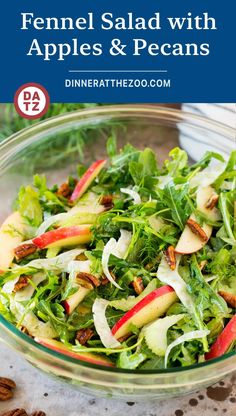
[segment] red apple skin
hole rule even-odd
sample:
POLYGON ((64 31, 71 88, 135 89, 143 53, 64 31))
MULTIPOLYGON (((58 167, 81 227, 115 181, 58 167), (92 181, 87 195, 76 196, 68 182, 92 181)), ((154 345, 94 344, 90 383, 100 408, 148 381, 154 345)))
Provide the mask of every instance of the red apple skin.
POLYGON ((78 226, 72 226, 60 228, 53 230, 47 232, 33 239, 32 241, 39 249, 43 249, 52 246, 63 246, 81 244, 87 243, 91 240, 91 236, 90 225, 82 225, 78 226))
MULTIPOLYGON (((178 299, 173 288, 167 285, 165 285, 151 292, 126 313, 114 326, 111 331, 112 333, 117 339, 128 333, 127 328, 123 331, 122 327, 127 326, 127 322, 131 323, 134 317, 143 312, 143 314, 149 305, 149 308, 153 301, 157 300, 159 298, 164 300, 164 297, 172 297, 172 303, 178 299)), ((149 322, 145 320, 144 325, 149 322)), ((133 323, 135 324, 135 319, 133 323)))
POLYGON ((91 165, 81 178, 77 185, 76 186, 71 196, 70 201, 74 202, 75 201, 80 198, 83 194, 88 188, 92 182, 98 175, 104 166, 106 162, 106 160, 98 160, 91 165))
POLYGON ((115 367, 115 366, 110 360, 105 357, 95 354, 89 352, 79 353, 71 351, 65 346, 62 342, 51 339, 43 338, 37 338, 36 336, 35 341, 38 343, 61 354, 68 356, 72 358, 98 365, 102 366, 115 367))
POLYGON ((236 315, 234 315, 220 334, 213 345, 211 347, 209 352, 205 354, 205 359, 208 360, 216 358, 226 353, 231 344, 236 340, 236 315))
POLYGON ((63 306, 67 315, 70 315, 82 301, 89 292, 91 290, 86 288, 80 287, 77 292, 70 296, 65 300, 63 302, 63 306))
POLYGON ((67 315, 68 315, 72 312, 70 312, 70 305, 69 304, 66 300, 62 302, 62 304, 64 308, 67 315))

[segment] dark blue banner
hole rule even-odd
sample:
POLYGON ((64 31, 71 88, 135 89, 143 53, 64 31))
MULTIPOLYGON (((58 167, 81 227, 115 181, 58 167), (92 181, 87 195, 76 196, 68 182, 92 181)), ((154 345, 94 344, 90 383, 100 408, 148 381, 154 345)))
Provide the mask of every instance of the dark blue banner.
POLYGON ((234 1, 228 0, 222 2, 214 0, 147 0, 143 2, 132 0, 113 2, 87 0, 83 2, 71 0, 63 1, 16 1, 3 2, 1 9, 1 59, 0 102, 12 102, 16 92, 21 85, 27 83, 39 83, 48 91, 51 102, 215 102, 235 102, 236 96, 235 67, 235 18, 236 6, 234 1))

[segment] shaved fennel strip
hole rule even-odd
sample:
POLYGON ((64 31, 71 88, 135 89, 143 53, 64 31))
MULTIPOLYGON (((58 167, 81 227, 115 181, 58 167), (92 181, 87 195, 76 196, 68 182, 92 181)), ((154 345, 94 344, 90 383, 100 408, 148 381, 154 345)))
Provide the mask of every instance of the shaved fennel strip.
POLYGON ((163 256, 157 272, 157 278, 163 283, 170 285, 175 291, 180 300, 185 307, 192 313, 194 312, 195 308, 194 302, 187 290, 187 286, 185 282, 179 274, 178 272, 178 268, 180 261, 181 257, 179 254, 176 258, 176 266, 175 270, 171 270, 168 264, 163 256))
POLYGON ((132 235, 129 231, 121 229, 119 234, 121 234, 119 240, 117 241, 113 238, 110 239, 104 247, 102 255, 102 265, 103 271, 105 275, 111 283, 119 289, 122 290, 122 288, 116 283, 111 274, 109 271, 108 265, 109 263, 109 259, 111 254, 119 258, 125 258, 127 251, 131 241, 132 235))
POLYGON ((99 299, 97 298, 94 303, 92 309, 94 321, 94 325, 97 332, 103 344, 106 348, 115 348, 120 346, 121 344, 115 338, 112 334, 111 330, 109 326, 105 315, 106 309, 110 302, 104 299, 99 299))
POLYGON ((132 198, 134 202, 134 204, 141 204, 141 200, 140 196, 137 192, 132 189, 128 188, 120 188, 120 190, 121 192, 126 194, 132 197, 132 198))

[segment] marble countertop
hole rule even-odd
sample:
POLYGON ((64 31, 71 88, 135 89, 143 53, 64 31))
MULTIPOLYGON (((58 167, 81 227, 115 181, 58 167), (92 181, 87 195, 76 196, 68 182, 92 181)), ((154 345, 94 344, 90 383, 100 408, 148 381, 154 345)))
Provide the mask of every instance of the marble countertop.
POLYGON ((111 399, 95 398, 81 393, 61 383, 57 382, 40 372, 29 364, 20 356, 3 345, 0 345, 0 376, 14 379, 17 385, 14 397, 11 401, 5 402, 0 402, 0 414, 5 411, 18 407, 25 408, 29 414, 35 410, 44 410, 48 416, 119 416, 128 412, 129 416, 194 416, 200 414, 206 416, 236 416, 236 373, 218 384, 214 386, 191 395, 180 398, 168 399, 168 401, 148 402, 140 403, 116 401, 111 399))

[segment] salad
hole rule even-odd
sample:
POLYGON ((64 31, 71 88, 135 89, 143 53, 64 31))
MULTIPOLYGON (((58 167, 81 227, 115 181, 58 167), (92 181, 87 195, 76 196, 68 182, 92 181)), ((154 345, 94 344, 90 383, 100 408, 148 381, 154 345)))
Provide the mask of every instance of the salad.
POLYGON ((32 185, 21 187, 12 213, 0 227, 0 314, 39 344, 76 359, 100 365, 133 370, 159 369, 188 366, 218 357, 236 347, 236 170, 236 150, 226 161, 219 153, 209 152, 197 163, 190 165, 186 152, 178 148, 173 148, 163 166, 158 165, 153 149, 146 148, 142 151, 128 144, 118 152, 115 137, 110 137, 107 142, 108 160, 97 160, 88 168, 79 164, 76 174, 63 183, 49 188, 45 176, 35 175, 32 185))

